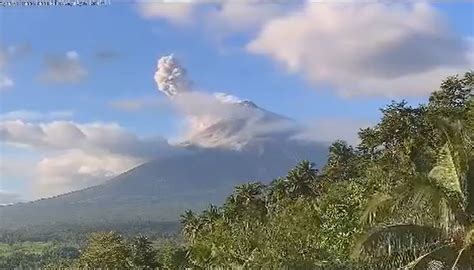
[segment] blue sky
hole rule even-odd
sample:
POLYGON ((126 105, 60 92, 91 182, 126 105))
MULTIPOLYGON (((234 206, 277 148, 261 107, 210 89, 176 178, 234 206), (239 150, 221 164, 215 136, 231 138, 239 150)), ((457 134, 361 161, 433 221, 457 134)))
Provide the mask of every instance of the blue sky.
MULTIPOLYGON (((72 8, 58 7, 0 8, 0 42, 3 60, 0 67, 3 84, 0 93, 0 112, 3 122, 14 121, 39 126, 60 120, 65 120, 86 129, 98 123, 119 125, 122 132, 136 137, 137 143, 145 137, 160 136, 173 139, 180 134, 183 123, 180 113, 167 104, 167 98, 159 91, 153 78, 159 57, 173 53, 186 69, 195 90, 209 93, 222 92, 253 101, 263 108, 293 118, 300 122, 318 125, 318 121, 341 121, 341 126, 351 122, 355 133, 357 126, 376 122, 380 115, 378 109, 394 99, 405 99, 414 104, 424 101, 443 76, 472 69, 472 38, 474 34, 474 4, 468 2, 418 2, 393 5, 375 3, 349 4, 347 8, 321 3, 299 3, 282 5, 230 4, 223 2, 204 5, 187 4, 123 3, 114 0, 110 6, 72 8), (138 103, 136 110, 127 110, 113 104, 129 102, 138 103), (144 106, 145 100, 156 100, 153 106, 144 106), (366 23, 358 14, 369 14, 366 23)), ((32 166, 62 178, 40 165, 46 161, 77 149, 47 145, 36 145, 30 141, 2 137, 2 169, 0 191, 18 194, 25 198, 34 198, 35 176, 17 172, 20 168, 32 166)), ((91 171, 111 175, 119 172, 114 168, 95 168, 91 171)), ((125 164, 129 166, 141 158, 127 155, 125 164)), ((336 137, 344 137, 347 129, 330 131, 336 137)))

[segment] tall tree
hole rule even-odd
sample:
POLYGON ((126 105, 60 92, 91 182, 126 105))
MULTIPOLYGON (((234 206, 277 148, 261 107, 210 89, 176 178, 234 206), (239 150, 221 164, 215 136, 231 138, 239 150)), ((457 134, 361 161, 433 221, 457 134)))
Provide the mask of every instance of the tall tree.
POLYGON ((180 220, 182 227, 182 231, 183 235, 187 241, 193 243, 201 226, 201 222, 198 216, 191 210, 187 210, 184 214, 181 215, 181 220, 180 220))
POLYGON ((247 215, 248 216, 253 216, 261 218, 265 216, 266 212, 265 203, 265 193, 264 189, 265 187, 262 183, 258 182, 251 182, 249 183, 243 184, 236 187, 233 194, 227 198, 224 204, 223 213, 226 219, 237 219, 247 215))
POLYGON ((467 112, 472 109, 472 103, 474 83, 474 72, 471 71, 464 74, 464 76, 460 78, 458 75, 449 77, 441 83, 440 90, 433 92, 429 99, 428 108, 437 115, 447 118, 464 121, 467 121, 469 115, 467 112))
POLYGON ((302 160, 294 169, 290 170, 286 178, 286 184, 288 196, 292 198, 305 197, 313 197, 318 194, 317 185, 317 179, 318 171, 315 167, 315 164, 310 162, 307 160, 302 160))
POLYGON ((142 235, 138 235, 133 239, 131 243, 130 254, 131 260, 134 267, 138 267, 142 269, 153 269, 158 268, 159 264, 157 260, 157 251, 153 248, 152 243, 146 236, 142 235))
POLYGON ((355 249, 354 256, 365 254, 368 260, 373 260, 398 266, 402 263, 406 263, 405 267, 425 269, 427 265, 436 261, 451 269, 474 265, 474 237, 474 226, 467 213, 467 199, 469 195, 466 188, 467 182, 473 180, 467 178, 471 169, 468 161, 473 159, 472 143, 463 130, 459 120, 455 124, 446 122, 442 125, 446 143, 439 151, 436 165, 427 173, 421 170, 415 170, 411 182, 401 185, 390 194, 379 193, 374 195, 362 217, 363 221, 373 224, 381 220, 386 222, 374 228, 361 238, 355 249))
POLYGON ((186 250, 181 246, 173 242, 167 242, 159 248, 158 255, 159 260, 161 263, 160 269, 170 270, 174 270, 189 269, 189 264, 187 258, 186 250))
POLYGON ((99 233, 95 233, 91 235, 87 246, 79 259, 79 263, 81 267, 91 268, 114 269, 121 269, 128 268, 132 266, 130 259, 130 251, 122 236, 116 232, 111 232, 99 233))
POLYGON ((338 181, 342 181, 354 179, 360 175, 360 171, 358 167, 358 156, 356 152, 351 145, 348 145, 346 141, 337 140, 329 147, 329 151, 328 160, 322 171, 323 177, 325 181, 333 182, 338 181))

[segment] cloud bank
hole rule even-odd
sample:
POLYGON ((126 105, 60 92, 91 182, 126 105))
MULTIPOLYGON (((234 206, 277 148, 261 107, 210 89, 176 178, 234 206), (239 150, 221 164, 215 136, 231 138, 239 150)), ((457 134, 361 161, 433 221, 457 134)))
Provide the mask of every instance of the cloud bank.
POLYGON ((473 64, 469 54, 473 51, 470 42, 454 34, 443 19, 429 4, 422 2, 395 4, 371 3, 309 3, 300 11, 269 21, 256 38, 249 43, 246 48, 251 53, 264 55, 285 66, 289 72, 302 73, 307 79, 316 84, 331 84, 342 96, 369 95, 400 96, 421 96, 427 94, 438 87, 440 78, 465 71, 473 64))
POLYGON ((250 0, 244 0, 236 1, 228 0, 212 2, 206 1, 183 0, 183 1, 166 0, 161 2, 153 1, 137 1, 137 10, 142 17, 148 19, 161 19, 175 25, 184 26, 199 25, 210 31, 220 34, 233 33, 251 30, 258 28, 267 21, 275 17, 288 12, 298 5, 300 1, 294 1, 290 3, 274 3, 270 1, 250 0))
POLYGON ((7 120, 0 122, 0 141, 5 145, 37 152, 42 158, 34 165, 36 175, 33 185, 36 196, 47 196, 77 189, 101 183, 106 180, 152 158, 169 154, 176 150, 162 138, 140 138, 133 134, 124 130, 121 126, 113 123, 87 123, 83 124, 70 121, 54 121, 42 123, 29 122, 24 120, 7 120))
MULTIPOLYGON (((164 10, 154 13, 150 11, 148 18, 159 18, 173 22, 188 20, 199 26, 198 31, 206 31, 217 36, 228 35, 243 31, 248 33, 257 32, 256 36, 250 38, 244 48, 248 53, 264 56, 281 66, 290 73, 303 75, 317 89, 322 87, 331 89, 342 97, 363 96, 384 96, 388 97, 425 96, 438 87, 440 83, 440 78, 464 72, 474 68, 474 42, 468 37, 462 37, 450 28, 448 23, 429 2, 419 1, 398 3, 338 1, 333 2, 325 1, 296 1, 289 4, 276 4, 259 1, 225 1, 211 5, 196 1, 188 3, 181 2, 172 6, 181 12, 168 13, 164 10)), ((155 3, 142 2, 138 5, 145 9, 155 3)))
POLYGON ((172 23, 177 24, 187 24, 191 22, 196 5, 191 1, 171 1, 165 0, 163 1, 137 1, 137 9, 140 15, 145 18, 149 19, 156 18, 162 18, 172 23))

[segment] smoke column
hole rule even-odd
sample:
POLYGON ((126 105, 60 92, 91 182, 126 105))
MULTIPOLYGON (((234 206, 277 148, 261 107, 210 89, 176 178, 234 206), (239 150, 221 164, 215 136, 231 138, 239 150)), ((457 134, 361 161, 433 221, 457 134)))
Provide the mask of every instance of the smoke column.
POLYGON ((157 69, 154 78, 157 84, 159 90, 169 97, 173 97, 181 93, 188 92, 190 91, 189 88, 191 84, 187 78, 187 74, 185 69, 181 66, 173 54, 166 56, 162 57, 158 60, 157 69))

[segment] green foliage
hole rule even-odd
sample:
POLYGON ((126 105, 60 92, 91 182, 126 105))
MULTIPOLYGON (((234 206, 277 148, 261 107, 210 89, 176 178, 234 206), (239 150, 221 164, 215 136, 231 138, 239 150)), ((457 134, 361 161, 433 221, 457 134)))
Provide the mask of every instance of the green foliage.
POLYGON ((134 267, 138 267, 142 269, 154 269, 159 266, 157 258, 157 251, 153 248, 152 243, 146 236, 142 235, 138 235, 132 240, 130 250, 130 255, 132 264, 134 267))
POLYGON ((351 145, 348 145, 347 142, 338 140, 332 144, 329 148, 329 154, 327 163, 324 168, 324 180, 329 182, 332 181, 350 180, 358 177, 361 175, 360 170, 357 166, 361 164, 358 161, 359 157, 358 155, 351 145))
POLYGON ((32 268, 37 268, 61 261, 69 261, 79 257, 79 252, 76 247, 63 244, 59 244, 52 242, 23 242, 19 243, 0 244, 0 269, 32 268))
POLYGON ((303 161, 285 176, 287 177, 276 180, 267 186, 257 182, 242 185, 236 188, 234 193, 227 199, 222 208, 211 207, 200 215, 187 211, 182 218, 184 235, 188 246, 190 262, 196 267, 205 268, 215 267, 230 268, 234 267, 255 268, 300 268, 305 269, 340 263, 339 257, 348 257, 351 235, 356 231, 351 227, 358 219, 357 213, 362 194, 353 192, 358 188, 356 183, 346 186, 341 184, 337 191, 321 195, 321 187, 319 181, 321 177, 310 162, 303 161), (337 220, 341 217, 345 217, 349 212, 351 216, 345 220, 337 220))
POLYGON ((468 116, 472 115, 467 111, 471 110, 473 93, 472 91, 474 86, 474 72, 471 71, 464 74, 464 77, 460 78, 457 76, 451 76, 442 82, 440 90, 433 92, 429 99, 429 107, 436 115, 457 120, 468 120, 468 116))
POLYGON ((115 232, 107 232, 103 233, 96 233, 92 234, 89 240, 89 243, 79 259, 79 264, 81 267, 110 269, 121 269, 131 267, 132 263, 130 259, 130 250, 122 236, 115 232))
POLYGON ((467 186, 469 171, 469 161, 473 155, 471 139, 464 135, 463 128, 460 120, 436 122, 432 124, 440 127, 439 132, 443 137, 444 145, 439 147, 436 163, 428 173, 422 170, 414 171, 408 178, 409 182, 402 183, 388 194, 379 194, 368 204, 363 219, 375 224, 373 217, 381 210, 386 212, 382 219, 390 225, 376 225, 371 231, 360 238, 354 251, 355 257, 359 257, 362 253, 366 253, 364 257, 374 265, 376 261, 383 262, 379 267, 386 267, 387 263, 391 263, 390 267, 401 266, 424 269, 435 260, 444 266, 454 269, 458 266, 463 268, 468 267, 474 263, 466 251, 471 251, 471 233, 472 223, 469 219, 466 204, 469 193, 467 186))
POLYGON ((472 263, 472 243, 473 233, 466 206, 472 202, 472 123, 472 72, 466 74, 464 78, 452 77, 443 82, 440 90, 433 93, 428 104, 416 107, 408 106, 407 102, 393 102, 381 110, 383 115, 378 125, 360 131, 360 143, 356 149, 341 140, 330 145, 328 163, 319 172, 309 161, 302 161, 284 177, 275 180, 268 185, 255 182, 239 186, 220 208, 213 206, 199 215, 188 211, 183 217, 183 229, 190 262, 197 268, 302 269, 343 269, 352 268, 389 269, 406 266, 424 269, 435 263, 448 267, 455 265, 463 267, 472 263))
POLYGON ((187 269, 188 265, 186 254, 186 250, 181 246, 173 242, 166 242, 158 251, 157 258, 160 263, 160 269, 167 269, 172 270, 187 269))

